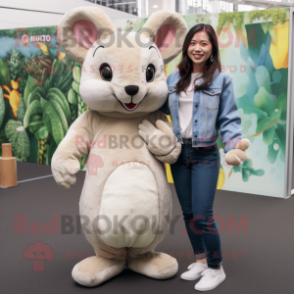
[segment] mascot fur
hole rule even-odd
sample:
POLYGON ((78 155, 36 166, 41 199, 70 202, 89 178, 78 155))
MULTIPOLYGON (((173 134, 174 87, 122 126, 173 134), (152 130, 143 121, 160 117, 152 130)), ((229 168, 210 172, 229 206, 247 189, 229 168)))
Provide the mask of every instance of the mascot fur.
POLYGON ((154 252, 155 247, 162 241, 168 232, 172 209, 171 192, 167 181, 163 162, 174 163, 180 154, 181 146, 174 135, 165 115, 159 109, 164 103, 168 94, 168 90, 164 73, 164 64, 169 62, 180 53, 188 28, 180 14, 166 11, 158 11, 148 19, 140 33, 130 32, 124 35, 114 27, 109 17, 99 8, 82 7, 71 10, 62 18, 58 30, 59 41, 65 52, 70 58, 83 65, 80 87, 80 93, 83 100, 90 109, 77 118, 58 147, 52 159, 52 172, 57 183, 64 188, 68 188, 77 181, 75 175, 80 169, 79 159, 89 154, 88 169, 79 202, 80 214, 88 218, 88 225, 83 225, 83 230, 86 238, 93 247, 96 255, 85 259, 74 266, 71 277, 78 283, 87 287, 95 286, 119 274, 126 266, 136 272, 157 279, 165 279, 177 274, 178 264, 176 259, 164 253, 154 252), (118 145, 115 149, 102 144, 106 134, 108 142, 116 138, 118 145), (91 165, 89 161, 94 161, 98 172, 89 172, 91 165), (122 221, 122 225, 116 227, 113 223, 122 221), (149 138, 155 138, 150 145, 149 138), (116 69, 111 72, 109 66, 116 69), (120 145, 120 140, 126 143, 120 145))

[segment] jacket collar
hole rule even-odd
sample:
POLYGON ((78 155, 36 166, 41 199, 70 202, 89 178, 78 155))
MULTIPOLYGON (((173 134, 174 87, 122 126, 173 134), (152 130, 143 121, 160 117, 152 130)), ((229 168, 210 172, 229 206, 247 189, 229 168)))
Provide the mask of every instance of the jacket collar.
MULTIPOLYGON (((195 85, 197 85, 197 86, 203 83, 204 79, 202 78, 200 78, 195 81, 195 85)), ((219 70, 217 67, 214 73, 213 78, 214 78, 219 74, 219 70)), ((208 85, 212 84, 210 83, 212 82, 208 83, 208 85)))

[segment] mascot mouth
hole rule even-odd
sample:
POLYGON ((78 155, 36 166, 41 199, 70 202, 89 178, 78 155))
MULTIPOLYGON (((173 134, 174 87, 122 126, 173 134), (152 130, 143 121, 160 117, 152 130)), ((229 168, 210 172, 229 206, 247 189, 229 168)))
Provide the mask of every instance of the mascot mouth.
POLYGON ((134 110, 137 106, 139 104, 131 103, 133 102, 129 103, 123 103, 124 107, 128 110, 134 110))
POLYGON ((129 102, 131 103, 125 103, 121 102, 118 98, 118 100, 124 108, 125 109, 128 111, 134 111, 138 107, 145 97, 147 95, 145 95, 142 100, 137 103, 129 102))
POLYGON ((123 108, 127 110, 128 111, 134 111, 139 106, 146 96, 146 93, 145 95, 142 99, 142 100, 137 103, 129 102, 131 103, 124 103, 121 101, 115 96, 115 98, 119 101, 123 108))

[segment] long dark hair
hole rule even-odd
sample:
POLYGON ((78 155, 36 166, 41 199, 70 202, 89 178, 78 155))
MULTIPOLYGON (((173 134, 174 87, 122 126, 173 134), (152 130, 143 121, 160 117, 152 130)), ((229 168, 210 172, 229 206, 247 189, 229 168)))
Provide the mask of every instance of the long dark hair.
POLYGON ((204 80, 202 84, 195 87, 194 91, 206 88, 208 84, 212 81, 215 70, 218 69, 221 73, 221 65, 220 61, 217 36, 212 26, 208 24, 201 23, 192 27, 187 34, 183 44, 182 53, 182 59, 178 66, 180 78, 176 85, 176 91, 178 94, 182 91, 185 91, 189 85, 191 81, 191 74, 193 71, 193 61, 189 57, 187 51, 191 41, 196 32, 202 31, 206 32, 209 36, 209 40, 212 44, 212 54, 214 58, 213 62, 210 61, 210 58, 207 60, 202 72, 202 77, 204 80))

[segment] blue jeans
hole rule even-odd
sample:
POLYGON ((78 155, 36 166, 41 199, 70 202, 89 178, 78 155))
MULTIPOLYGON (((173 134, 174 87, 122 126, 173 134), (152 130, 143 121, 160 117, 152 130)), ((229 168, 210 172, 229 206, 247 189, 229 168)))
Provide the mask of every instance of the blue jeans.
POLYGON ((196 259, 201 259, 207 256, 207 264, 209 268, 219 268, 222 263, 221 245, 219 232, 213 217, 213 203, 218 179, 220 164, 220 154, 217 146, 199 147, 198 148, 192 147, 191 139, 183 139, 182 151, 177 162, 171 165, 171 169, 177 194, 181 207, 186 228, 196 259))

